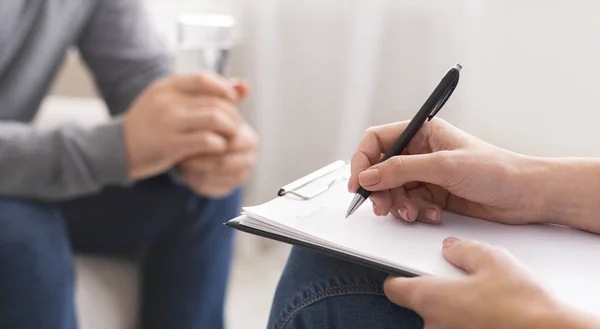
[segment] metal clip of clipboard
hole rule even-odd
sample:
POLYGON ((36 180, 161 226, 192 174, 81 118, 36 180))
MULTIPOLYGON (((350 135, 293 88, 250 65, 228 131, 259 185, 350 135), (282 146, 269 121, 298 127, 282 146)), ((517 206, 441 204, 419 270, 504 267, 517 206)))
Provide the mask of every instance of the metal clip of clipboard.
POLYGON ((327 191, 337 182, 341 180, 347 179, 350 177, 344 175, 335 177, 331 177, 331 179, 324 179, 329 176, 348 165, 344 161, 338 160, 295 181, 281 188, 278 192, 278 196, 292 195, 303 200, 309 200, 327 191))

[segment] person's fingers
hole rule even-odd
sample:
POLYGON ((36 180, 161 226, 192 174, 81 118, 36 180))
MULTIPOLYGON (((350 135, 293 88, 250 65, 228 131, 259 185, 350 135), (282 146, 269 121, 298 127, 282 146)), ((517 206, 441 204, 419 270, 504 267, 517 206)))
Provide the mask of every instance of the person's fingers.
POLYGON ((384 282, 383 290, 387 298, 392 302, 400 306, 420 312, 424 304, 433 297, 434 299, 435 288, 442 283, 444 279, 427 276, 413 277, 413 278, 389 276, 384 282))
POLYGON ((234 189, 242 184, 248 177, 249 173, 247 172, 241 172, 237 175, 233 176, 226 176, 206 174, 200 174, 187 171, 181 169, 181 173, 184 181, 196 192, 209 197, 221 197, 229 195, 234 189))
POLYGON ((232 118, 238 124, 244 121, 243 117, 236 107, 233 103, 227 100, 213 96, 208 96, 205 95, 201 96, 191 96, 185 97, 184 101, 182 101, 182 108, 189 111, 194 111, 217 110, 224 112, 228 116, 232 118))
POLYGON ((170 80, 177 89, 182 92, 195 95, 211 95, 221 97, 235 103, 238 95, 230 81, 216 74, 208 72, 202 72, 204 73, 179 75, 174 75, 169 78, 170 80))
POLYGON ((372 203, 373 207, 373 211, 375 215, 380 216, 384 216, 389 214, 391 208, 392 202, 391 191, 380 191, 378 192, 372 193, 369 197, 372 203))
POLYGON ((233 139, 237 134, 238 126, 234 120, 224 112, 216 109, 209 109, 211 110, 195 111, 184 110, 185 113, 178 116, 178 128, 185 134, 193 134, 202 131, 210 131, 219 134, 228 139, 233 139))
POLYGON ((400 277, 395 277, 389 276, 384 282, 383 289, 386 296, 390 301, 397 305, 414 310, 415 308, 415 296, 419 288, 423 289, 423 285, 427 285, 423 281, 421 277, 412 278, 400 277))
POLYGON ((351 164, 351 176, 348 187, 350 192, 355 192, 359 189, 358 174, 373 165, 379 162, 382 156, 403 131, 408 124, 408 120, 402 122, 373 127, 367 129, 352 157, 351 164))
POLYGON ((397 217, 402 219, 408 222, 412 222, 416 221, 419 211, 418 206, 412 201, 409 198, 404 187, 400 187, 393 189, 389 190, 391 194, 392 198, 392 208, 391 212, 397 217))
POLYGON ((367 129, 361 141, 358 145, 357 152, 364 152, 372 162, 378 161, 380 154, 384 154, 394 143, 408 125, 410 121, 402 121, 400 122, 392 123, 378 126, 367 129))
POLYGON ((462 241, 453 237, 449 237, 443 241, 443 254, 447 261, 470 274, 473 274, 484 269, 497 267, 507 262, 507 258, 505 254, 487 244, 481 242, 469 240, 470 241, 462 241))
POLYGON ((216 133, 208 131, 199 131, 197 132, 178 136, 174 142, 173 145, 177 150, 179 154, 179 161, 193 156, 208 155, 222 154, 227 151, 228 144, 226 139, 222 136, 216 133))
POLYGON ((248 179, 251 170, 247 169, 241 170, 234 173, 224 173, 220 174, 206 173, 197 173, 182 169, 181 172, 192 177, 199 182, 201 182, 205 186, 215 187, 216 188, 221 186, 227 189, 233 188, 248 179))
POLYGON ((259 141, 259 137, 256 131, 248 124, 244 123, 238 130, 238 132, 235 138, 232 142, 229 150, 232 152, 244 152, 254 150, 257 146, 259 141))
POLYGON ((351 161, 351 174, 348 185, 348 191, 352 193, 356 193, 360 188, 359 179, 359 174, 366 169, 373 165, 370 160, 366 154, 362 152, 357 152, 353 154, 351 161))
MULTIPOLYGON (((372 187, 379 189, 388 189, 381 186, 364 186, 357 177, 361 173, 378 163, 380 159, 409 125, 409 120, 370 128, 365 133, 359 145, 352 158, 351 174, 351 178, 348 184, 348 188, 350 192, 355 192, 361 186, 368 190, 372 187)), ((447 154, 447 151, 453 150, 463 142, 460 136, 459 131, 442 119, 435 118, 426 123, 419 129, 406 148, 400 153, 409 157, 414 157, 415 155, 442 154, 447 154)), ((412 173, 418 176, 424 176, 429 177, 433 175, 439 179, 444 175, 423 170, 412 173)), ((402 174, 399 179, 406 182, 411 181, 405 178, 402 174)), ((451 162, 441 164, 440 167, 451 164, 451 162)), ((380 164, 377 166, 385 166, 389 164, 380 164)), ((375 181, 377 176, 372 176, 375 181)), ((427 180, 425 182, 435 183, 427 180)), ((395 187, 400 186, 397 183, 395 187)), ((406 157, 400 156, 401 159, 406 157)))
POLYGON ((395 156, 383 162, 370 167, 358 175, 359 184, 369 191, 376 191, 394 188, 401 186, 409 182, 421 182, 444 186, 448 180, 455 180, 456 165, 453 161, 449 161, 452 155, 448 152, 434 152, 436 153, 402 156, 395 156))
MULTIPOLYGON (((408 197, 417 207, 418 209, 417 221, 435 224, 442 222, 443 212, 443 200, 436 200, 433 193, 439 193, 438 188, 428 184, 426 185, 422 185, 406 192, 408 197)), ((440 187, 439 190, 444 191, 440 187)))
POLYGON ((234 175, 253 167, 256 160, 256 155, 252 152, 236 152, 232 153, 227 153, 223 155, 217 155, 197 156, 183 161, 180 166, 182 170, 199 173, 211 173, 214 175, 234 175))

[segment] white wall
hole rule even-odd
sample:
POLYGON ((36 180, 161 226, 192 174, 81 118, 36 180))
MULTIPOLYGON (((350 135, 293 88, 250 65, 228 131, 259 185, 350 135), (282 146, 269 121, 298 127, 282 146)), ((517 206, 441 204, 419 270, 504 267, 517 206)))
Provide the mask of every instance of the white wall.
MULTIPOLYGON (((536 154, 557 156, 578 155, 600 156, 600 105, 598 99, 600 84, 600 2, 579 0, 571 1, 506 1, 482 1, 478 9, 474 7, 467 24, 450 30, 461 35, 456 42, 445 42, 454 46, 464 59, 465 65, 464 78, 460 90, 461 102, 455 105, 452 112, 446 112, 445 117, 473 133, 496 143, 519 151, 536 154)), ((440 50, 438 58, 443 57, 444 51, 440 50)), ((454 21, 462 20, 457 14, 454 21)), ((445 45, 440 40, 440 49, 445 45)), ((460 26, 451 22, 449 26, 460 26)))

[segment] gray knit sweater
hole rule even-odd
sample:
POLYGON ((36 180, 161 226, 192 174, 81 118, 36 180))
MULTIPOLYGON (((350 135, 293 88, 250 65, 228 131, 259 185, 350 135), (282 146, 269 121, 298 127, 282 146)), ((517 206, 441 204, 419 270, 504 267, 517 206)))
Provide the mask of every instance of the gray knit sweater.
POLYGON ((170 61, 164 47, 154 33, 140 0, 0 0, 0 197, 15 197, 38 200, 62 200, 94 193, 108 185, 128 185, 127 158, 124 147, 121 114, 147 85, 169 72, 170 61), (66 126, 50 131, 37 131, 30 124, 51 84, 68 48, 77 47, 93 76, 97 87, 104 99, 114 119, 108 123, 89 128, 66 126))

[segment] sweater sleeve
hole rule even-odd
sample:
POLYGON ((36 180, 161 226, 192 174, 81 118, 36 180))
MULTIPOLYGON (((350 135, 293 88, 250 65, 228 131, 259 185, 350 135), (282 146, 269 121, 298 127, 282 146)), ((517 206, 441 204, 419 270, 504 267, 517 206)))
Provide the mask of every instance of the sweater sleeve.
POLYGON ((13 122, 0 121, 0 195, 46 201, 58 201, 93 193, 108 185, 130 185, 127 169, 127 158, 124 148, 122 122, 119 118, 93 127, 64 126, 53 130, 40 130, 28 124, 13 122))
POLYGON ((78 40, 78 48, 83 59, 91 72, 97 87, 102 95, 112 114, 119 114, 126 110, 137 96, 150 84, 171 72, 172 68, 172 59, 155 28, 141 0, 100 0, 78 40))
POLYGON ((98 0, 77 40, 77 47, 113 117, 111 121, 93 127, 63 126, 53 130, 40 130, 28 124, 16 122, 0 121, 0 196, 19 197, 42 200, 63 200, 97 192, 108 185, 129 185, 129 179, 122 121, 119 117, 148 85, 171 72, 171 59, 166 48, 155 31, 149 16, 140 0, 98 0))
POLYGON ((109 109, 114 118, 110 121, 93 127, 63 126, 53 130, 40 130, 28 124, 0 120, 0 196, 18 197, 42 200, 64 200, 97 192, 108 185, 129 185, 129 180, 122 120, 118 117, 149 84, 169 73, 171 60, 165 48, 155 31, 141 0, 98 0, 77 40, 77 47, 109 109))

